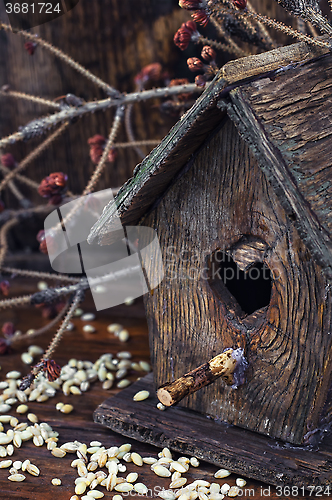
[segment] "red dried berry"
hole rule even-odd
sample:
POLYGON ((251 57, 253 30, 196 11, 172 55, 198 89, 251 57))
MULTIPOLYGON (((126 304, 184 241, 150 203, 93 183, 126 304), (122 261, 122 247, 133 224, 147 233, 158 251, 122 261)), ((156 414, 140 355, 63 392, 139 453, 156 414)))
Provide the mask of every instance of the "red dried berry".
POLYGON ((143 84, 149 82, 147 81, 153 82, 157 82, 163 78, 163 72, 162 67, 160 63, 153 63, 146 66, 136 75, 135 79, 135 83, 138 84, 143 84))
POLYGON ((32 56, 34 53, 36 49, 37 45, 37 43, 29 41, 25 42, 24 46, 28 53, 32 56))
POLYGON ((1 156, 1 164, 7 168, 14 168, 16 164, 16 162, 14 157, 11 153, 7 153, 1 156))
POLYGON ((211 62, 215 60, 216 54, 216 53, 212 47, 208 46, 204 46, 201 53, 201 57, 207 62, 211 62))
POLYGON ((10 284, 7 280, 4 280, 0 282, 0 289, 2 293, 4 296, 8 296, 9 292, 10 284))
POLYGON ((48 380, 53 383, 56 379, 58 379, 61 373, 61 367, 53 360, 44 360, 43 363, 43 370, 46 372, 48 380))
POLYGON ((181 27, 183 27, 190 31, 191 33, 195 33, 197 30, 197 26, 195 22, 193 21, 188 21, 185 23, 183 23, 181 27))
POLYGON ((195 72, 200 71, 204 69, 204 65, 202 61, 198 58, 196 57, 192 57, 187 60, 187 64, 190 71, 195 72))
POLYGON ((41 196, 46 198, 50 198, 54 195, 61 194, 59 193, 63 192, 67 182, 67 175, 61 172, 54 172, 49 175, 42 180, 38 188, 38 192, 41 196))
POLYGON ((15 328, 13 323, 11 322, 5 322, 2 327, 2 333, 3 333, 5 337, 11 337, 15 332, 15 328))
POLYGON ((233 0, 233 4, 239 9, 241 10, 245 9, 247 4, 247 0, 233 0))
POLYGON ((191 40, 192 34, 192 32, 183 25, 180 29, 178 29, 174 36, 173 40, 176 46, 178 46, 181 50, 185 50, 188 46, 191 40))
POLYGON ((204 27, 208 24, 209 18, 209 16, 205 10, 199 10, 197 11, 196 11, 192 14, 191 15, 195 22, 198 23, 204 27))
POLYGON ((97 146, 101 147, 105 145, 106 140, 105 137, 99 134, 97 134, 92 137, 87 140, 89 141, 87 141, 90 146, 97 146))
POLYGON ((204 4, 200 1, 202 0, 179 0, 179 6, 187 10, 196 10, 200 9, 203 5, 204 4))
POLYGON ((195 78, 195 83, 197 87, 204 88, 206 84, 206 80, 204 75, 197 75, 195 78))
POLYGON ((2 355, 8 353, 10 349, 10 347, 8 343, 5 339, 1 338, 0 339, 0 355, 2 355))

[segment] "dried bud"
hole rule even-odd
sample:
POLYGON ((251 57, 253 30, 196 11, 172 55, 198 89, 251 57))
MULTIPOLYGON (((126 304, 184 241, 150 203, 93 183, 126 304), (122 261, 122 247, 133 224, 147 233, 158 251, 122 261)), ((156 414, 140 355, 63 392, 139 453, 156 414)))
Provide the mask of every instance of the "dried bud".
POLYGON ((2 327, 2 332, 6 338, 11 337, 15 332, 14 324, 11 322, 5 322, 2 327))
POLYGON ((48 205, 53 205, 57 206, 58 205, 62 202, 63 198, 62 194, 58 194, 51 196, 51 197, 48 202, 48 205))
POLYGON ((205 10, 199 10, 197 11, 196 11, 192 14, 191 15, 195 22, 198 23, 204 27, 208 24, 209 18, 209 16, 205 10))
POLYGON ((6 280, 4 280, 0 282, 0 290, 4 296, 8 296, 9 292, 10 285, 8 281, 6 280))
MULTIPOLYGON (((189 84, 189 83, 188 79, 184 78, 182 79, 172 79, 169 84, 169 88, 170 87, 181 85, 185 85, 189 84)), ((175 97, 177 97, 178 101, 185 101, 191 98, 192 94, 193 93, 181 93, 183 94, 179 94, 175 97)))
POLYGON ((97 146, 101 147, 105 145, 106 140, 105 137, 99 134, 97 134, 92 137, 87 140, 89 141, 87 141, 90 146, 97 146))
POLYGON ((20 391, 24 391, 25 390, 31 386, 35 378, 35 375, 31 373, 30 373, 23 378, 20 384, 19 389, 20 391))
POLYGON ((14 156, 10 153, 7 153, 1 156, 1 164, 7 168, 9 168, 10 169, 15 167, 16 163, 14 156))
POLYGON ((182 24, 182 27, 184 27, 192 33, 195 33, 197 31, 197 27, 195 22, 193 21, 187 21, 187 22, 182 24))
POLYGON ((207 62, 211 62, 215 60, 216 54, 216 53, 212 47, 208 46, 204 46, 202 50, 201 55, 202 59, 206 61, 207 62))
POLYGON ((61 172, 54 172, 49 175, 42 180, 38 188, 38 192, 42 197, 49 198, 62 192, 66 186, 67 180, 67 175, 61 172))
POLYGON ((60 376, 61 372, 61 367, 53 360, 44 360, 43 363, 43 369, 46 373, 49 381, 54 382, 60 376))
POLYGON ((10 349, 10 347, 8 343, 5 339, 1 338, 0 339, 0 355, 2 355, 8 353, 10 349))
POLYGON ((206 84, 206 80, 204 75, 197 75, 195 78, 195 83, 197 87, 204 88, 206 84))
POLYGON ((187 23, 183 23, 181 27, 177 31, 174 36, 173 40, 176 46, 178 46, 181 50, 185 50, 188 46, 190 42, 192 37, 193 31, 186 26, 187 23))
POLYGON ((136 75, 135 79, 135 83, 138 84, 143 84, 149 82, 147 81, 153 82, 157 82, 163 78, 163 76, 162 67, 160 63, 153 63, 146 66, 136 75))
POLYGON ((233 4, 239 9, 241 10, 245 9, 247 4, 247 0, 233 0, 233 4))
POLYGON ((37 43, 29 41, 27 41, 26 43, 25 41, 24 47, 31 56, 33 55, 36 49, 37 45, 37 43))
POLYGON ((204 3, 200 0, 179 0, 179 6, 184 9, 189 10, 197 10, 203 7, 204 7, 204 3))
POLYGON ((196 57, 192 57, 187 60, 187 64, 190 71, 195 72, 200 71, 204 69, 204 65, 202 61, 198 58, 196 57))

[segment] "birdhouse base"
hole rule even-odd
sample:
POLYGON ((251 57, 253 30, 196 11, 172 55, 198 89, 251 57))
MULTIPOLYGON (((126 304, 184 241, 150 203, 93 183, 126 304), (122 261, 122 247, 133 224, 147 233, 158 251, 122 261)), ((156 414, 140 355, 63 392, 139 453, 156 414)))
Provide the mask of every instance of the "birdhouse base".
POLYGON ((203 415, 184 408, 174 407, 161 411, 156 408, 157 401, 153 379, 153 375, 149 374, 115 396, 104 401, 94 412, 94 421, 103 425, 125 436, 160 447, 167 447, 184 455, 192 456, 239 474, 274 485, 289 485, 301 487, 332 485, 332 436, 327 436, 323 442, 313 450, 309 448, 292 446, 260 434, 210 419, 203 415), (134 402, 133 397, 139 390, 149 390, 150 398, 140 402, 134 402))

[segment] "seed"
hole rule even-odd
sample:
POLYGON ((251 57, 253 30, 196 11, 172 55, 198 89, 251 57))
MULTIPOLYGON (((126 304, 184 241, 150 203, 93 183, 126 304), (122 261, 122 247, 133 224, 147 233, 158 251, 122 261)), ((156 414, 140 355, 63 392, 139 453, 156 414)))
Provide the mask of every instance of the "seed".
POLYGON ((19 379, 21 376, 21 372, 14 370, 12 371, 11 371, 6 374, 6 378, 9 379, 19 379))
POLYGON ((60 486, 62 484, 61 479, 57 478, 53 478, 51 481, 51 483, 55 486, 60 486))
POLYGON ((80 319, 83 321, 93 321, 95 318, 95 314, 91 313, 85 313, 81 315, 80 319))
POLYGON ((151 367, 149 363, 145 361, 139 361, 139 364, 142 370, 148 372, 152 371, 151 370, 151 367))
POLYGON ((8 384, 9 385, 7 381, 1 381, 0 384, 0 389, 4 389, 8 388, 8 384))
POLYGON ((240 490, 241 489, 237 486, 232 486, 229 490, 227 495, 229 496, 227 497, 235 497, 239 494, 240 490))
POLYGON ((61 412, 66 414, 71 413, 74 409, 74 407, 70 404, 65 404, 60 410, 61 412))
POLYGON ((131 492, 129 491, 133 490, 133 485, 131 483, 125 482, 121 482, 123 483, 117 484, 114 488, 115 490, 119 492, 131 492))
POLYGON ((16 396, 18 400, 22 403, 25 403, 27 400, 28 399, 26 394, 25 393, 25 392, 19 390, 17 391, 16 392, 16 396))
POLYGON ((4 435, 0 435, 0 445, 5 445, 9 444, 12 440, 12 437, 9 436, 5 434, 4 435))
POLYGON ((131 449, 132 445, 128 443, 124 443, 126 444, 121 445, 118 450, 119 450, 120 453, 124 452, 125 453, 129 452, 131 449))
POLYGON ((126 329, 122 329, 122 330, 118 332, 118 337, 121 342, 126 342, 128 341, 130 336, 128 331, 126 329))
POLYGON ((246 481, 242 478, 237 478, 236 481, 236 485, 241 488, 245 486, 246 485, 246 481))
POLYGON ((9 480, 15 482, 21 482, 25 480, 25 476, 22 474, 13 474, 8 477, 9 480))
POLYGON ((138 479, 138 474, 134 472, 135 473, 129 473, 126 478, 126 482, 133 483, 138 479))
POLYGON ((51 454, 56 457, 59 458, 63 458, 66 454, 66 452, 60 448, 53 448, 55 449, 51 450, 51 454))
POLYGON ((112 500, 123 500, 123 497, 120 495, 114 495, 112 500))
POLYGON ((102 452, 98 459, 98 464, 100 468, 104 467, 106 464, 108 457, 108 455, 106 451, 102 452))
POLYGON ((13 445, 9 444, 6 449, 7 451, 8 456, 12 456, 14 452, 14 448, 13 445))
POLYGON ((112 388, 114 381, 109 379, 103 382, 102 387, 104 390, 108 390, 112 388))
POLYGON ((34 389, 33 389, 29 396, 28 400, 31 402, 36 400, 40 395, 41 393, 40 389, 36 388, 34 389))
POLYGON ((166 406, 165 406, 160 402, 156 405, 157 409, 158 409, 162 411, 166 410, 166 406))
POLYGON ((134 464, 138 466, 142 466, 143 464, 143 460, 141 456, 138 453, 134 452, 131 454, 131 458, 134 464))
POLYGON ((27 412, 28 410, 29 409, 27 405, 23 404, 19 405, 16 409, 16 412, 20 414, 23 414, 27 412))
POLYGON ((169 486, 169 488, 179 488, 185 485, 187 481, 187 478, 185 478, 181 477, 181 478, 176 479, 171 482, 169 486))
POLYGON ((74 395, 81 395, 81 390, 76 386, 71 386, 70 388, 70 392, 74 395))
MULTIPOLYGON (((159 492, 158 495, 159 496, 164 500, 175 500, 176 498, 175 493, 170 490, 163 490, 159 492)), ((188 497, 187 497, 188 499, 190 498, 188 497)), ((183 496, 182 494, 181 496, 183 496)), ((179 498, 181 498, 180 496, 179 498)), ((183 500, 182 498, 181 500, 183 500)))
POLYGON ((22 461, 16 461, 13 463, 13 467, 17 470, 20 470, 22 466, 22 461))
POLYGON ((20 433, 16 432, 15 431, 13 439, 13 443, 16 448, 20 448, 22 444, 22 439, 20 433))
POLYGON ((195 457, 191 457, 190 460, 190 464, 194 467, 199 467, 199 463, 200 464, 198 459, 195 457))
POLYGON ((33 444, 37 447, 43 446, 44 442, 44 440, 42 436, 41 435, 37 435, 36 437, 36 434, 33 438, 33 444))
POLYGON ((5 447, 4 446, 0 446, 0 457, 4 458, 5 457, 7 456, 7 452, 5 447))
POLYGON ((43 354, 44 350, 40 347, 36 345, 30 345, 28 349, 28 353, 32 356, 37 356, 43 354))
POLYGON ((225 483, 221 486, 220 491, 220 493, 226 495, 230 489, 230 485, 226 483, 225 483))
POLYGON ((188 469, 184 465, 177 461, 175 461, 171 464, 173 469, 181 473, 183 473, 187 472, 188 469))
POLYGON ((94 326, 87 324, 89 325, 84 325, 83 327, 83 331, 87 333, 92 333, 96 332, 96 330, 94 326))
POLYGON ((11 466, 12 464, 12 460, 2 460, 4 461, 0 461, 0 469, 7 468, 11 466))
POLYGON ((18 425, 19 421, 16 417, 12 417, 10 420, 10 423, 11 427, 16 427, 18 425))
POLYGON ((231 473, 231 472, 225 469, 219 469, 214 475, 215 478, 219 479, 228 477, 231 473))
POLYGON ((27 441, 32 438, 33 435, 30 428, 27 428, 27 429, 21 432, 20 434, 22 441, 27 441))
POLYGON ((59 447, 67 453, 76 453, 76 452, 78 448, 77 444, 76 444, 72 442, 67 442, 69 443, 65 443, 59 447))
POLYGON ((78 495, 83 495, 81 494, 85 493, 87 486, 85 482, 79 482, 75 487, 75 493, 78 495))
POLYGON ((114 323, 107 326, 107 331, 110 333, 114 333, 118 332, 123 328, 122 325, 115 323, 114 323))
POLYGON ((27 467, 30 463, 30 460, 26 459, 28 460, 25 460, 22 464, 21 469, 22 467, 22 471, 26 471, 27 467))
POLYGON ((142 401, 148 398, 150 394, 149 391, 143 390, 136 393, 133 398, 134 401, 142 401))
POLYGON ((165 467, 161 465, 156 465, 153 469, 154 473, 159 476, 162 477, 167 477, 171 476, 171 472, 165 467))
POLYGON ((97 490, 92 490, 87 493, 88 498, 90 497, 95 499, 99 499, 104 497, 104 493, 97 490))
POLYGON ((7 404, 0 404, 0 413, 5 413, 11 410, 11 406, 7 404))
POLYGON ((151 465, 157 462, 157 459, 153 457, 144 457, 143 460, 144 463, 151 465))
POLYGON ((27 416, 28 420, 33 423, 34 423, 34 424, 39 422, 39 420, 37 416, 33 413, 29 413, 27 416))
POLYGON ((41 394, 41 395, 37 397, 36 401, 39 402, 44 402, 48 400, 49 398, 50 397, 45 394, 41 394))
POLYGON ((29 463, 26 468, 26 471, 30 474, 34 476, 39 476, 40 472, 40 471, 36 465, 29 463))
POLYGON ((123 369, 118 370, 115 375, 116 379, 120 379, 124 378, 127 374, 127 369, 123 368, 123 369))
POLYGON ((29 352, 25 352, 21 354, 21 359, 24 364, 31 365, 33 362, 33 358, 29 352))

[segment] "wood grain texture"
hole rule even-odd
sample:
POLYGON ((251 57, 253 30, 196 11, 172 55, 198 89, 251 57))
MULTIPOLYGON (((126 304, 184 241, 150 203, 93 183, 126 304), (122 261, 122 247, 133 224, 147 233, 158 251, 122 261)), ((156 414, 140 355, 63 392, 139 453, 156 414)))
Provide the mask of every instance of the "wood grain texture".
MULTIPOLYGON (((328 438, 315 450, 285 446, 266 436, 260 436, 252 432, 209 419, 193 411, 177 407, 168 408, 165 412, 156 408, 157 399, 154 393, 153 378, 150 374, 116 396, 106 400, 94 411, 94 420, 117 432, 140 441, 162 447, 166 446, 182 454, 194 456, 253 479, 263 481, 275 485, 287 485, 300 487, 332 485, 332 451, 331 442, 328 438), (133 395, 140 390, 149 390, 151 395, 147 400, 141 402, 133 408, 133 395)), ((299 489, 297 494, 291 495, 297 498, 304 497, 299 489)), ((242 496, 253 496, 248 491, 243 490, 242 496)), ((265 497, 260 492, 260 498, 265 497)))
POLYGON ((272 82, 266 79, 243 87, 230 95, 234 104, 232 115, 241 133, 251 144, 262 168, 274 186, 281 202, 293 220, 307 246, 329 276, 332 276, 331 266, 332 262, 332 192, 330 147, 332 128, 330 117, 330 109, 332 102, 332 58, 329 56, 301 67, 299 71, 292 69, 272 82))
POLYGON ((245 142, 239 137, 233 124, 229 119, 198 154, 191 169, 175 185, 145 222, 158 231, 165 267, 165 279, 152 296, 145 296, 152 356, 155 367, 155 382, 157 386, 177 378, 227 348, 243 347, 249 364, 246 383, 234 391, 219 381, 190 396, 182 405, 208 414, 233 424, 297 444, 301 443, 322 424, 323 408, 331 381, 331 300, 328 282, 302 242, 295 228, 288 219, 277 198, 245 142), (262 239, 268 246, 268 251, 263 260, 271 271, 273 280, 270 303, 266 308, 252 315, 241 317, 212 291, 208 270, 209 256, 219 249, 228 250, 246 235, 262 239))

